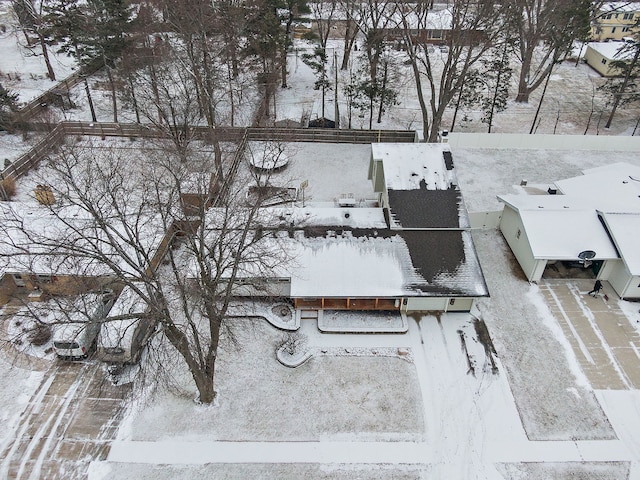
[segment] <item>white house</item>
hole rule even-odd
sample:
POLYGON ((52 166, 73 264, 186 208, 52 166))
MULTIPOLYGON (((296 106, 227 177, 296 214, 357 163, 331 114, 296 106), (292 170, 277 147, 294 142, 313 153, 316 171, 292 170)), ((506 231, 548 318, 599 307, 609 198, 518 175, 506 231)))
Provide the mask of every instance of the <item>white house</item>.
POLYGON ((640 182, 640 167, 620 163, 587 170, 580 176, 558 181, 548 191, 548 195, 502 195, 497 198, 505 204, 500 224, 500 229, 529 281, 538 281, 563 265, 563 275, 570 277, 578 272, 599 279, 608 281, 621 298, 640 298, 640 182))
MULTIPOLYGON (((261 247, 271 251, 274 259, 279 251, 287 252, 286 257, 267 273, 252 270, 251 265, 243 266, 239 281, 234 290, 238 296, 276 296, 290 298, 298 310, 432 311, 470 311, 475 298, 489 296, 470 232, 467 214, 456 179, 451 153, 447 144, 410 144, 373 144, 369 170, 369 175, 379 199, 378 207, 362 206, 357 202, 339 203, 332 208, 322 204, 273 208, 264 208, 256 221, 263 231, 271 230, 261 247), (254 286, 260 275, 268 275, 258 291, 254 286)), ((216 212, 213 208, 205 223, 211 226, 210 235, 216 235, 216 212)))

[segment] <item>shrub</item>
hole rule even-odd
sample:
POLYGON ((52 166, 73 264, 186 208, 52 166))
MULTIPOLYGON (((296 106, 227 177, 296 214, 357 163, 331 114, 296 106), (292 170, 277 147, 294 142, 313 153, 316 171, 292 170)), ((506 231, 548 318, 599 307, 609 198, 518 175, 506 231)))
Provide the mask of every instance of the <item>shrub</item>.
POLYGON ((13 197, 16 193, 16 183, 14 178, 12 177, 8 177, 3 179, 2 179, 1 183, 0 181, 1 186, 5 193, 8 198, 9 198, 13 197))
POLYGON ((28 338, 30 343, 35 346, 41 346, 47 343, 50 339, 52 335, 52 331, 51 326, 39 323, 30 330, 28 334, 28 338))

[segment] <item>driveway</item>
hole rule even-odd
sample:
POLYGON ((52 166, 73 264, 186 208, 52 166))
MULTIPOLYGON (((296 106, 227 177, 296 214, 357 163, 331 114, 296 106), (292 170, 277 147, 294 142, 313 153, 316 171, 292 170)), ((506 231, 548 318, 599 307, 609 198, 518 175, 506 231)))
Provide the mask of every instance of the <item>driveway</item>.
POLYGON ((109 451, 111 442, 116 436, 124 404, 123 399, 130 390, 129 384, 115 386, 106 380, 101 364, 90 361, 70 363, 54 360, 43 380, 24 411, 12 442, 1 455, 2 460, 0 478, 23 479, 41 478, 46 479, 86 479, 89 463, 94 460, 105 459, 109 451))
POLYGON ((539 283, 540 290, 553 315, 562 329, 565 337, 569 342, 580 366, 595 390, 619 390, 640 389, 640 336, 636 328, 627 318, 618 305, 618 298, 609 285, 604 282, 604 293, 608 295, 609 301, 602 294, 595 298, 586 294, 593 286, 593 280, 544 280, 539 283))

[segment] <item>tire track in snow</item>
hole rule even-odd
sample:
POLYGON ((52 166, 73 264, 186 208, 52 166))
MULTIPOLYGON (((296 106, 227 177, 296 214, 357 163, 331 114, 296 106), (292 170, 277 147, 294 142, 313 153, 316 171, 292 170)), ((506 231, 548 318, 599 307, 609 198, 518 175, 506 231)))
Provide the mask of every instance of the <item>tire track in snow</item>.
POLYGON ((42 477, 42 468, 54 443, 63 438, 56 435, 58 429, 69 412, 69 408, 73 401, 78 399, 78 391, 86 392, 91 385, 91 378, 87 379, 87 372, 97 368, 93 365, 85 362, 74 374, 75 366, 67 365, 63 367, 59 365, 52 369, 41 385, 25 410, 12 444, 3 456, 2 471, 2 478, 9 478, 12 472, 12 467, 17 468, 15 475, 16 480, 24 478, 37 479, 42 477), (64 374, 69 375, 72 379, 69 385, 65 385, 63 392, 59 394, 50 394, 50 388, 56 384, 61 384, 66 380, 64 374), (28 431, 38 424, 35 434, 29 436, 28 431), (46 403, 48 395, 52 401, 46 403), (85 389, 80 388, 84 383, 85 389))

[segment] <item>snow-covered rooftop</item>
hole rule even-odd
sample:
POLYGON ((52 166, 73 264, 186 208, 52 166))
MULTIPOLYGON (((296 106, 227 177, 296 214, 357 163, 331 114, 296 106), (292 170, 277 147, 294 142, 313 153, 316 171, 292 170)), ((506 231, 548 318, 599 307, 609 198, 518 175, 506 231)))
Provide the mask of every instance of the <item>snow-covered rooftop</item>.
POLYGON ((577 259, 580 252, 587 250, 595 251, 597 260, 611 259, 618 258, 616 250, 602 226, 595 209, 568 206, 568 202, 562 202, 564 196, 551 196, 504 195, 499 197, 500 200, 518 211, 521 217, 534 257, 540 259, 577 259), (546 201, 535 201, 543 198, 546 201))
MULTIPOLYGON (((116 221, 108 228, 115 239, 107 240, 105 234, 89 216, 87 212, 75 207, 47 207, 36 203, 20 202, 0 202, 0 221, 2 236, 0 240, 0 272, 27 272, 37 274, 76 275, 83 276, 100 276, 112 273, 112 269, 96 258, 96 251, 114 260, 124 272, 131 271, 131 266, 120 254, 128 255, 132 260, 137 258, 134 245, 128 245, 124 240, 130 233, 121 222, 116 221)), ((150 219, 137 219, 139 222, 131 222, 138 228, 136 241, 153 253, 157 249, 164 235, 162 224, 150 219)))
POLYGON ((611 60, 620 60, 631 59, 633 56, 633 52, 628 48, 624 48, 630 46, 625 42, 621 42, 612 41, 610 42, 590 42, 587 47, 593 49, 604 57, 611 60))
POLYGON ((378 184, 377 178, 383 174, 388 196, 390 213, 390 222, 393 228, 403 229, 424 228, 469 228, 469 222, 457 181, 450 149, 447 144, 438 143, 388 144, 372 144, 372 165, 369 171, 376 177, 373 184, 378 184))
POLYGON ((636 2, 622 1, 617 2, 604 2, 600 8, 600 12, 623 12, 635 12, 640 11, 640 6, 636 2))
POLYGON ((328 231, 326 235, 298 237, 293 245, 296 267, 291 273, 291 296, 296 297, 369 297, 428 296, 486 296, 488 292, 475 252, 469 231, 436 231, 346 230, 341 232, 328 231))
POLYGON ((554 182, 563 195, 575 197, 584 204, 604 210, 619 211, 640 211, 640 167, 625 163, 615 163, 615 164, 584 170, 583 175, 554 182))
POLYGON ((602 212, 601 216, 607 227, 625 264, 633 276, 640 276, 640 250, 639 246, 640 226, 640 213, 624 213, 602 212))
POLYGON ((615 259, 622 255, 630 270, 640 271, 640 256, 637 252, 637 239, 640 233, 640 167, 624 163, 617 163, 585 170, 583 175, 555 182, 562 195, 500 195, 499 200, 518 211, 522 219, 535 258, 558 259, 576 258, 578 253, 585 250, 596 251, 596 259, 615 259), (609 233, 603 227, 600 217, 607 222, 609 233), (612 241, 625 247, 616 249, 612 241), (612 214, 599 214, 603 211, 620 213, 612 214))
POLYGON ((373 143, 372 148, 372 160, 377 161, 382 161, 384 166, 384 175, 387 188, 394 190, 416 190, 420 189, 437 190, 445 190, 456 184, 449 144, 439 143, 373 143))

